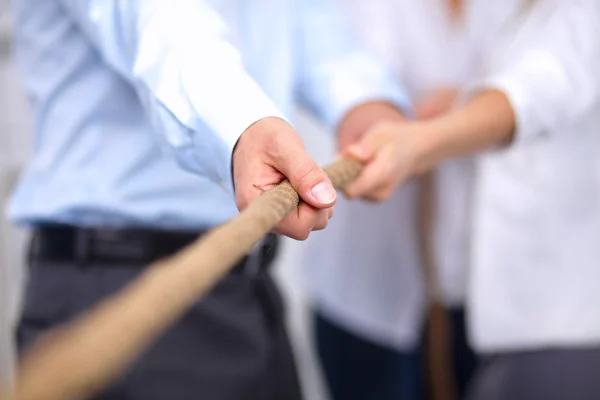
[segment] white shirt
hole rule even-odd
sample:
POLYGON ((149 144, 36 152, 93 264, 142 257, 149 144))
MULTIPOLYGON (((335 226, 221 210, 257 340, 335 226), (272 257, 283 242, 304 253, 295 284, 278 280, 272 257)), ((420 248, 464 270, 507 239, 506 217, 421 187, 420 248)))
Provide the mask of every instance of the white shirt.
MULTIPOLYGON (((418 343, 425 305, 416 235, 416 189, 413 183, 407 183, 386 203, 375 205, 338 199, 334 217, 325 231, 313 234, 304 248, 303 261, 307 276, 309 292, 316 305, 328 318, 363 337, 402 350, 411 348, 418 343)), ((393 67, 414 97, 422 96, 441 86, 466 84, 477 73, 482 50, 495 41, 495 36, 511 18, 520 3, 516 0, 504 0, 490 4, 488 0, 467 0, 464 24, 460 30, 452 25, 441 0, 374 0, 367 2, 360 0, 340 1, 346 5, 364 43, 393 67)), ((462 303, 465 290, 466 245, 469 211, 466 200, 470 191, 469 179, 470 161, 458 160, 443 166, 437 177, 438 193, 445 200, 437 210, 435 253, 442 285, 442 296, 448 304, 454 305, 462 303)))
POLYGON ((483 352, 600 345, 600 152, 600 3, 596 0, 547 0, 537 2, 515 35, 506 39, 489 61, 485 79, 477 83, 475 87, 495 87, 504 91, 512 102, 517 118, 516 140, 510 148, 490 153, 481 159, 476 193, 473 232, 472 274, 469 286, 470 334, 477 349, 483 352))

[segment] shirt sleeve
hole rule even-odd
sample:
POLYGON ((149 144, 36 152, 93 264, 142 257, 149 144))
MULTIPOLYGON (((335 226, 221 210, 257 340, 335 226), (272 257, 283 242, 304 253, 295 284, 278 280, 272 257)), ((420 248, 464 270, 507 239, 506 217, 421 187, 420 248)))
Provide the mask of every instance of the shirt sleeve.
POLYGON ((412 114, 409 98, 405 89, 399 84, 393 71, 373 55, 361 47, 350 27, 349 20, 333 0, 301 0, 299 4, 297 38, 299 42, 299 74, 297 92, 299 101, 331 128, 335 128, 342 118, 352 108, 366 101, 387 101, 397 106, 406 114, 412 114))
POLYGON ((465 98, 482 89, 496 89, 505 93, 513 107, 516 117, 515 145, 553 132, 561 133, 560 127, 572 124, 591 110, 600 101, 600 3, 596 0, 545 0, 536 2, 528 9, 524 10, 520 19, 490 56, 483 78, 477 81, 466 90, 465 98))
POLYGON ((240 54, 230 40, 228 28, 214 9, 203 0, 164 0, 58 0, 68 14, 89 39, 108 66, 115 70, 134 86, 161 140, 166 142, 184 168, 206 176, 232 190, 231 155, 236 142, 245 129, 260 119, 273 116, 283 118, 282 114, 258 85, 245 71, 240 54))

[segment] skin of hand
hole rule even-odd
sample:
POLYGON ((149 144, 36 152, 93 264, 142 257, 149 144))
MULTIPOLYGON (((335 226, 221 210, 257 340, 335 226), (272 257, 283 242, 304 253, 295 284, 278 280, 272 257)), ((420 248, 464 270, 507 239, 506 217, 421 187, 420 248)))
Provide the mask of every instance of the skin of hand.
MULTIPOLYGON (((347 149, 361 141, 367 132, 383 123, 395 123, 402 124, 406 122, 404 115, 393 105, 389 103, 381 101, 374 101, 362 104, 350 110, 340 124, 338 130, 338 140, 337 145, 339 153, 343 154, 347 149)), ((345 187, 343 191, 347 198, 351 197, 347 195, 345 187)))
POLYGON ((319 165, 307 155, 302 139, 290 124, 280 118, 270 117, 259 120, 249 127, 240 137, 233 153, 232 164, 236 201, 238 208, 242 210, 264 191, 273 187, 287 178, 302 199, 296 211, 290 214, 276 229, 277 233, 299 240, 305 240, 312 231, 324 229, 333 214, 333 208, 337 195, 332 183, 319 165))
POLYGON ((453 87, 441 87, 422 98, 417 101, 415 105, 415 118, 418 120, 429 120, 438 117, 451 110, 459 92, 457 88, 453 87))
POLYGON ((422 152, 417 148, 420 144, 419 138, 421 125, 417 123, 397 122, 387 122, 378 125, 368 132, 360 142, 347 148, 342 154, 363 161, 366 165, 358 178, 344 189, 345 194, 349 199, 361 198, 371 201, 383 201, 391 197, 397 186, 411 177, 420 169, 418 155, 422 152))
POLYGON ((509 100, 502 91, 490 89, 477 93, 462 107, 451 111, 431 120, 409 123, 388 122, 377 125, 364 136, 360 142, 347 148, 341 155, 355 158, 367 163, 359 178, 345 188, 346 195, 350 198, 363 198, 375 201, 382 201, 389 198, 397 186, 416 175, 422 173, 451 158, 469 155, 490 147, 507 145, 511 142, 516 128, 516 117, 509 100))
POLYGON ((338 127, 337 137, 338 141, 337 143, 338 151, 342 151, 351 145, 360 141, 367 132, 378 124, 385 122, 404 122, 405 118, 397 107, 389 103, 382 101, 372 101, 363 103, 351 109, 342 120, 338 127))

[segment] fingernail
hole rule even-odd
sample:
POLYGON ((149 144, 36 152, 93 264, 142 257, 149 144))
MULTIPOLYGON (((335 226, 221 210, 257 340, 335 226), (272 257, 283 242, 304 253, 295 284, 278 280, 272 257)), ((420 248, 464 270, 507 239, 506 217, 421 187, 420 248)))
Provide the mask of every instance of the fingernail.
POLYGON ((329 204, 334 200, 336 196, 336 192, 332 185, 325 181, 316 185, 312 188, 311 193, 312 197, 318 202, 324 204, 329 204))

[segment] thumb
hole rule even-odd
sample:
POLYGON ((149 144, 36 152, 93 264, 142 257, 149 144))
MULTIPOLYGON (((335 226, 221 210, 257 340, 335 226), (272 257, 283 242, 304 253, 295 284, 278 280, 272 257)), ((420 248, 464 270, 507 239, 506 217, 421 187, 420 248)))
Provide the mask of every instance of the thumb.
POLYGON ((330 207, 335 203, 337 196, 335 189, 326 174, 315 161, 310 158, 303 149, 298 147, 294 148, 289 147, 282 155, 278 168, 283 173, 300 196, 305 202, 316 208, 326 208, 330 207))
POLYGON ((374 157, 382 142, 382 135, 380 135, 378 131, 371 131, 364 136, 361 141, 355 144, 348 147, 343 153, 346 156, 365 162, 370 161, 374 157))

